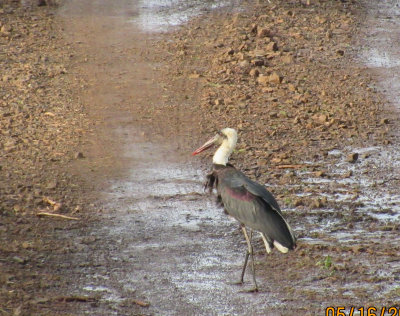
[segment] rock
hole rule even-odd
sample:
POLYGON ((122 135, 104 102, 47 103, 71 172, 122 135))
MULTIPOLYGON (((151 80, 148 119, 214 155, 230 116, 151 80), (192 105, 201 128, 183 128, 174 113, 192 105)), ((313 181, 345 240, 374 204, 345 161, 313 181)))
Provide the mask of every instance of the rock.
POLYGON ((293 121, 294 124, 297 124, 301 122, 300 118, 297 116, 296 116, 293 121))
POLYGON ((347 162, 354 163, 358 160, 359 154, 357 153, 352 153, 348 155, 347 154, 346 160, 347 162))
POLYGON ((264 60, 260 59, 255 59, 257 60, 252 60, 252 64, 258 67, 260 67, 264 65, 264 60))
POLYGON ((254 24, 251 25, 251 29, 250 32, 256 34, 258 29, 258 25, 254 23, 254 24))
POLYGON ((29 261, 25 258, 22 258, 18 256, 15 256, 11 259, 17 263, 21 264, 25 264, 29 261))
POLYGON ((325 206, 327 202, 327 198, 325 197, 321 198, 317 198, 312 200, 310 204, 310 207, 313 208, 321 208, 325 206))
POLYGON ((267 54, 268 53, 264 50, 260 49, 256 49, 250 52, 249 53, 250 56, 253 56, 257 58, 262 58, 266 56, 267 54))
POLYGON ((188 75, 189 79, 196 79, 200 77, 201 75, 197 73, 193 73, 188 75))
POLYGON ((313 120, 317 123, 322 124, 326 123, 328 120, 328 116, 324 114, 317 114, 312 116, 313 120))
POLYGON ((326 175, 325 171, 319 170, 321 171, 317 171, 314 173, 316 177, 322 177, 326 176, 326 175))
POLYGON ((75 152, 74 158, 76 159, 80 159, 85 158, 84 154, 81 152, 77 152, 76 154, 75 152))
POLYGON ((295 92, 296 91, 296 87, 292 84, 288 84, 288 90, 292 92, 295 92))
POLYGON ((344 50, 338 50, 337 49, 336 54, 340 56, 344 56, 344 50))
POLYGON ((261 85, 267 85, 269 82, 269 76, 261 75, 259 75, 257 79, 257 82, 261 85))
POLYGON ((300 198, 296 198, 295 200, 294 198, 293 205, 294 207, 298 207, 299 206, 304 205, 304 201, 300 198))
POLYGON ((14 212, 18 213, 22 211, 22 209, 21 205, 17 204, 13 207, 14 212))
POLYGON ((57 186, 57 181, 52 181, 48 183, 46 187, 46 188, 52 190, 50 189, 55 189, 57 186))
POLYGON ((5 35, 9 35, 11 33, 12 29, 12 27, 8 25, 3 25, 2 27, 1 25, 0 32, 5 35))
POLYGON ((276 43, 275 42, 271 42, 266 45, 266 50, 269 51, 277 51, 278 49, 278 47, 276 43))
POLYGON ((257 36, 260 37, 265 37, 270 36, 270 31, 266 28, 258 28, 257 31, 257 36))
POLYGON ((280 84, 282 80, 282 78, 275 72, 273 73, 269 76, 268 77, 268 81, 271 83, 276 84, 280 84))
POLYGON ((250 65, 249 61, 245 60, 241 61, 240 61, 238 65, 242 68, 245 68, 249 66, 250 65))
POLYGON ((236 55, 239 61, 240 60, 244 60, 245 56, 245 55, 241 52, 237 53, 236 55))
POLYGON ((252 68, 249 73, 250 76, 254 78, 258 77, 259 75, 260 74, 258 69, 256 68, 252 68))
POLYGON ((351 247, 353 253, 358 254, 365 251, 365 248, 363 246, 359 245, 356 245, 351 247))
POLYGON ((10 81, 11 80, 11 76, 10 76, 6 74, 4 76, 3 74, 2 81, 5 82, 10 81))
POLYGON ((216 99, 214 102, 215 105, 224 105, 224 100, 222 99, 216 99))
POLYGON ((281 61, 286 64, 290 64, 294 62, 294 60, 293 56, 289 55, 285 55, 281 57, 281 61))
POLYGON ((352 170, 350 170, 346 172, 342 175, 342 178, 350 178, 353 174, 352 170))

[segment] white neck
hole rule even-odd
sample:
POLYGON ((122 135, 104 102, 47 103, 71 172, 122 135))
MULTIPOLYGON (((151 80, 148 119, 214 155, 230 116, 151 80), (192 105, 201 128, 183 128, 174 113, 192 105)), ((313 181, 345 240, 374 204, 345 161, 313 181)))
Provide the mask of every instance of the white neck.
POLYGON ((228 138, 224 140, 219 148, 218 148, 213 157, 213 164, 226 165, 228 162, 228 160, 236 145, 237 139, 236 137, 228 137, 228 138))

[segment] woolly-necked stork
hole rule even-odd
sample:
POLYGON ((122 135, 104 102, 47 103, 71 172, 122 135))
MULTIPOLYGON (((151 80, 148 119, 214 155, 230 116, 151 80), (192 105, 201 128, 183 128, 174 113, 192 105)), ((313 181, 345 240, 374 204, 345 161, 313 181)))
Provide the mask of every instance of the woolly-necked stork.
POLYGON ((262 185, 250 179, 232 165, 227 162, 236 145, 237 141, 237 133, 235 129, 229 128, 224 128, 219 133, 193 152, 192 155, 196 155, 215 145, 220 145, 213 157, 213 171, 207 177, 207 181, 205 187, 212 191, 214 184, 217 190, 218 198, 222 203, 227 213, 240 222, 248 246, 240 280, 240 284, 243 284, 243 280, 248 261, 249 256, 251 256, 254 287, 253 291, 258 291, 258 287, 256 282, 254 265, 253 248, 251 244, 252 232, 254 230, 259 232, 264 242, 267 253, 270 253, 272 248, 276 247, 281 253, 286 253, 296 247, 296 239, 291 228, 285 219, 276 200, 270 192, 262 185), (247 232, 246 227, 250 228, 250 238, 247 232))

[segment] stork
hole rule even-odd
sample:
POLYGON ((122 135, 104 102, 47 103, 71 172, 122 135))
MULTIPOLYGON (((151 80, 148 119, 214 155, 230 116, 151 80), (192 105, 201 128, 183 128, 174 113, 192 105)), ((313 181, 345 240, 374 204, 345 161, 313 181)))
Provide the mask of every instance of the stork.
POLYGON ((253 230, 259 232, 264 243, 267 253, 270 253, 275 246, 281 253, 286 253, 290 250, 294 250, 296 246, 296 239, 291 228, 283 216, 282 212, 274 196, 262 185, 253 181, 232 165, 227 162, 237 144, 237 133, 235 129, 229 128, 224 128, 191 154, 194 156, 215 145, 220 145, 213 157, 213 170, 207 177, 205 188, 212 190, 215 185, 217 192, 218 200, 221 201, 227 213, 239 221, 247 243, 248 248, 246 254, 239 283, 243 284, 244 276, 250 255, 251 257, 254 287, 251 291, 258 291, 258 286, 256 280, 255 273, 253 249, 251 242, 253 230), (250 237, 247 231, 246 227, 250 228, 250 237))

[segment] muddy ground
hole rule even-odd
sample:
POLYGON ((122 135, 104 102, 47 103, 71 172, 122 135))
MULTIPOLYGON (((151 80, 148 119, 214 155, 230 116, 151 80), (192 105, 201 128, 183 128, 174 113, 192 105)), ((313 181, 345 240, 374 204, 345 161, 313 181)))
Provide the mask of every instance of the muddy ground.
POLYGON ((123 1, 106 2, 68 1, 57 7, 23 5, 3 0, 0 15, 1 74, 0 235, 0 312, 5 315, 33 315, 240 314, 272 315, 300 311, 310 315, 322 313, 326 306, 399 306, 399 249, 398 224, 399 198, 398 153, 398 114, 387 93, 391 86, 379 86, 385 71, 364 66, 362 56, 373 54, 374 38, 365 36, 370 27, 381 27, 374 18, 382 13, 367 2, 347 1, 310 1, 309 5, 296 1, 246 2, 210 12, 166 33, 147 33, 126 20, 138 15, 138 7, 132 6, 128 11, 123 1), (247 294, 229 283, 237 279, 245 245, 235 223, 227 220, 221 210, 201 214, 203 208, 212 209, 211 199, 201 194, 202 175, 208 170, 211 155, 194 160, 188 154, 216 130, 228 126, 238 128, 240 140, 231 161, 251 177, 268 186, 278 199, 299 239, 297 250, 287 255, 275 253, 266 258, 261 245, 257 243, 257 275, 261 285, 259 294, 247 294), (186 223, 168 227, 176 213, 186 217, 186 223), (199 258, 209 258, 212 265, 192 264, 196 253, 199 258), (165 243, 161 249, 154 245, 161 234, 165 243), (163 208, 163 217, 155 217, 155 208, 163 208), (192 216, 202 219, 192 228, 192 216), (170 183, 172 192, 158 187, 170 183))

